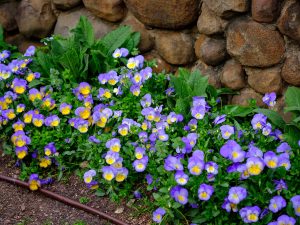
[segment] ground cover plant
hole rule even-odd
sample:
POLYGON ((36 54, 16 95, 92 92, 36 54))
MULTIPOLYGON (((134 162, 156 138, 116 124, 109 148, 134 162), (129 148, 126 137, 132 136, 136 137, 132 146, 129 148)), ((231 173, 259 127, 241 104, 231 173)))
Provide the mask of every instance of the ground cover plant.
MULTIPOLYGON (((108 195, 115 200, 132 196, 145 199, 145 203, 153 212, 153 222, 163 224, 241 224, 245 223, 266 224, 296 224, 296 219, 300 214, 299 175, 300 171, 299 156, 299 89, 291 88, 287 91, 286 100, 288 106, 287 111, 295 112, 295 117, 289 125, 272 109, 258 109, 253 101, 250 107, 230 106, 223 106, 222 94, 231 93, 228 89, 217 90, 208 84, 208 80, 197 71, 191 72, 181 68, 177 75, 152 73, 153 62, 146 62, 142 56, 137 54, 138 35, 125 28, 121 28, 95 42, 91 26, 86 19, 82 18, 69 38, 55 37, 45 40, 48 45, 38 50, 31 46, 23 56, 4 50, 0 53, 1 66, 0 71, 1 99, 0 97, 2 139, 5 153, 14 156, 21 169, 20 179, 29 179, 30 189, 35 190, 45 184, 51 183, 52 179, 59 179, 68 172, 76 170, 88 187, 95 190, 98 196, 108 195)), ((276 94, 270 93, 264 96, 264 103, 272 108, 276 103, 276 94)))

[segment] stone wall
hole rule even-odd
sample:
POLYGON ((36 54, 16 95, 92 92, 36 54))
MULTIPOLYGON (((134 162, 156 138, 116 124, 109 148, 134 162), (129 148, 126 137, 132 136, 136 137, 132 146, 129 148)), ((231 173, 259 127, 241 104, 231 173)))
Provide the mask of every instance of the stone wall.
POLYGON ((100 37, 122 24, 131 25, 133 30, 141 32, 141 38, 140 49, 147 59, 158 58, 158 71, 162 69, 174 72, 178 66, 185 66, 192 69, 197 68, 209 77, 210 83, 218 87, 223 86, 228 87, 234 90, 239 90, 241 94, 232 98, 232 103, 241 104, 247 104, 247 99, 251 97, 257 99, 259 104, 262 104, 261 98, 264 93, 274 91, 281 96, 288 85, 300 86, 300 0, 294 0, 167 0, 48 0, 13 0, 0 4, 0 21, 9 35, 7 40, 18 45, 21 50, 52 33, 67 35, 70 28, 74 27, 80 15, 85 15, 90 19, 95 29, 96 36, 100 37))

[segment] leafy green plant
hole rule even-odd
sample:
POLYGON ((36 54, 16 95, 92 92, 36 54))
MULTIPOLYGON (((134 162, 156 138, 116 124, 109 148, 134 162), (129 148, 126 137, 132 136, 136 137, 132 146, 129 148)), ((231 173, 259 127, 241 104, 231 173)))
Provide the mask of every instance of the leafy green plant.
POLYGON ((285 100, 286 106, 284 110, 286 112, 291 112, 293 116, 292 121, 285 126, 286 136, 287 139, 291 145, 296 146, 298 145, 298 141, 300 140, 300 88, 294 87, 288 87, 288 88, 285 94, 285 100))
POLYGON ((44 39, 45 47, 40 48, 37 52, 34 62, 31 66, 32 70, 37 71, 43 74, 43 79, 39 80, 45 84, 49 84, 51 74, 51 70, 55 69, 60 72, 60 76, 64 83, 72 83, 91 80, 95 81, 95 77, 101 72, 107 71, 116 67, 118 63, 112 56, 112 52, 117 48, 123 47, 128 49, 131 52, 135 52, 140 39, 140 34, 132 32, 130 26, 122 26, 111 32, 101 39, 97 40, 94 37, 93 27, 86 17, 81 17, 76 27, 71 30, 71 35, 65 38, 55 34, 53 37, 44 39))
POLYGON ((190 72, 189 70, 182 68, 181 67, 178 71, 178 76, 171 76, 170 81, 176 92, 176 98, 175 111, 182 114, 187 114, 190 107, 190 103, 192 102, 192 97, 195 96, 206 96, 206 90, 208 86, 208 78, 204 76, 201 75, 199 70, 194 70, 196 71, 190 72))
MULTIPOLYGON (((178 76, 170 75, 172 89, 165 90, 169 85, 169 75, 153 73, 150 67, 153 63, 145 62, 142 55, 136 56, 134 48, 138 42, 139 37, 124 27, 114 31, 99 41, 94 40, 92 28, 83 17, 79 23, 69 38, 54 38, 49 40, 47 46, 37 52, 37 57, 32 57, 33 65, 25 64, 32 61, 22 57, 13 63, 16 67, 1 82, 4 91, 0 98, 1 116, 0 130, 4 139, 4 152, 16 158, 21 169, 20 178, 24 180, 29 178, 30 190, 37 190, 40 186, 51 182, 50 177, 61 179, 68 172, 76 171, 90 189, 94 190, 97 196, 109 195, 112 199, 118 201, 123 198, 143 197, 148 211, 154 210, 154 221, 163 225, 170 224, 178 225, 194 223, 199 224, 240 224, 248 221, 263 225, 278 219, 283 213, 295 218, 300 203, 294 203, 292 199, 299 198, 300 154, 298 146, 286 144, 287 135, 297 129, 297 120, 287 126, 280 116, 271 110, 258 108, 253 100, 249 107, 231 106, 224 106, 220 96, 232 93, 229 89, 216 89, 208 84, 208 80, 197 71, 191 72, 180 68, 178 76), (279 195, 288 203, 279 212, 269 211, 264 214, 260 212, 270 207, 270 200, 279 195), (110 56, 118 46, 132 48, 129 55, 114 58, 110 56), (247 190, 237 202, 229 198, 229 191, 237 187, 247 190), (35 68, 42 72, 41 77, 25 81, 35 68), (255 213, 245 216, 242 211, 255 213), (97 77, 99 71, 104 71, 97 77), (79 56, 75 60, 72 56, 79 56)), ((298 101, 290 101, 291 108, 298 105, 298 101)), ((5 66, 12 62, 7 56, 4 62, 5 66)), ((294 96, 299 93, 293 90, 288 96, 294 96)), ((89 201, 84 197, 79 200, 83 202, 89 201)))
POLYGON ((86 204, 90 202, 90 198, 86 197, 80 197, 79 202, 82 204, 86 204))

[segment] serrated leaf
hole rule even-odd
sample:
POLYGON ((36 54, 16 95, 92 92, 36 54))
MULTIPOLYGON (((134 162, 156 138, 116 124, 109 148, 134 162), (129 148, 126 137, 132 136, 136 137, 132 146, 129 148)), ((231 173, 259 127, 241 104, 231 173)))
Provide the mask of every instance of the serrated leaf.
POLYGON ((62 55, 60 59, 60 63, 65 69, 69 69, 71 73, 74 77, 77 77, 80 72, 79 69, 81 64, 80 59, 78 53, 75 49, 71 48, 66 51, 64 55, 62 55))
POLYGON ((176 100, 175 110, 178 114, 179 113, 183 115, 187 115, 189 112, 190 105, 189 104, 191 100, 190 98, 180 98, 176 100))
POLYGON ((111 55, 115 49, 116 49, 122 46, 131 36, 132 31, 131 30, 129 26, 122 26, 117 29, 109 33, 102 38, 97 44, 103 50, 104 54, 109 55, 111 55))
POLYGON ((172 76, 171 79, 171 83, 175 90, 175 93, 178 98, 183 98, 191 95, 192 91, 192 90, 188 85, 184 78, 182 77, 178 77, 172 76))
POLYGON ((82 43, 83 47, 89 47, 93 45, 95 41, 94 32, 93 26, 92 25, 87 18, 88 17, 82 16, 81 15, 78 23, 75 28, 71 30, 71 32, 73 35, 75 40, 82 43))
POLYGON ((206 90, 208 86, 208 77, 201 74, 199 70, 194 70, 190 75, 188 79, 188 83, 192 90, 192 96, 206 96, 206 90))

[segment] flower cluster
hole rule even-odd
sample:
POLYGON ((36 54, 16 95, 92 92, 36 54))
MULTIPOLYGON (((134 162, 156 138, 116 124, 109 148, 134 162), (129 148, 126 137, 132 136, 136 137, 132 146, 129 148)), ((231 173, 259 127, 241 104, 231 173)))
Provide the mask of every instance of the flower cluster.
MULTIPOLYGON (((147 191, 152 191, 157 209, 153 213, 153 221, 157 223, 172 222, 180 217, 171 212, 181 210, 181 217, 196 224, 199 220, 204 223, 229 224, 237 218, 245 223, 261 222, 268 214, 272 214, 267 224, 295 224, 295 220, 287 209, 289 204, 293 207, 295 216, 300 216, 300 199, 291 177, 297 175, 297 156, 290 145, 284 140, 282 132, 261 113, 242 119, 233 116, 215 100, 200 96, 187 97, 191 102, 190 112, 185 114, 172 105, 177 91, 172 87, 167 88, 168 80, 167 76, 154 74, 141 55, 131 56, 129 50, 122 48, 116 49, 112 55, 113 60, 122 66, 99 74, 95 82, 83 81, 62 92, 53 86, 31 83, 44 75, 30 69, 35 49, 31 46, 20 59, 9 60, 11 54, 7 51, 0 52, 0 80, 5 88, 0 95, 0 127, 6 129, 19 163, 33 167, 32 171, 39 171, 30 175, 29 186, 32 191, 51 181, 39 178, 58 169, 61 175, 65 169, 83 168, 80 173, 88 189, 103 190, 114 198, 131 194, 137 198, 148 196, 147 191), (273 223, 271 218, 278 218, 273 223)), ((267 105, 273 107, 276 102, 276 95, 269 93, 262 99, 267 105)))

